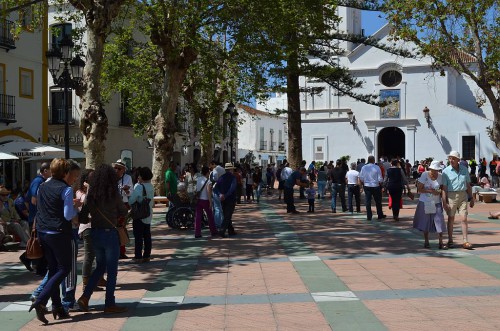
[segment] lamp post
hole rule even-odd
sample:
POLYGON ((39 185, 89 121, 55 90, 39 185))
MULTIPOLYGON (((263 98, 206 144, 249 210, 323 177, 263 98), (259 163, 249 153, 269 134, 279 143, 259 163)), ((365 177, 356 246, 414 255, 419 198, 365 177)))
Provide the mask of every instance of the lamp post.
POLYGON ((229 140, 230 152, 230 159, 233 164, 235 163, 235 159, 236 157, 234 151, 234 141, 235 131, 237 127, 237 122, 238 112, 234 103, 230 102, 224 112, 225 116, 229 119, 230 141, 229 140))
POLYGON ((51 49, 46 52, 46 57, 48 61, 49 71, 51 74, 55 85, 63 89, 63 106, 65 117, 64 121, 65 151, 65 158, 70 159, 69 136, 69 113, 67 95, 69 91, 76 88, 81 84, 85 62, 77 55, 76 57, 72 58, 74 43, 69 37, 65 36, 60 43, 60 47, 51 49))
POLYGON ((432 123, 432 120, 430 116, 430 110, 426 105, 424 109, 423 108, 424 117, 428 125, 428 128, 430 128, 432 123))

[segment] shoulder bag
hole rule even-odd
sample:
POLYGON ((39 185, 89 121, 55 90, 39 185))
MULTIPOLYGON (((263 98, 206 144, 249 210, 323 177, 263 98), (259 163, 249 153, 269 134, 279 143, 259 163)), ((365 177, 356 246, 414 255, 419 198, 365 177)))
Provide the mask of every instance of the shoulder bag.
POLYGON ((104 214, 98 207, 97 210, 103 217, 105 219, 116 229, 119 237, 120 246, 124 246, 128 244, 130 241, 127 229, 126 230, 125 226, 115 226, 104 214))
POLYGON ((41 244, 37 235, 36 226, 36 220, 35 220, 32 227, 31 234, 26 246, 26 257, 29 259, 38 259, 42 257, 43 257, 43 250, 41 244))
POLYGON ((137 201, 132 204, 131 203, 131 208, 130 215, 133 220, 141 219, 145 219, 151 215, 150 207, 150 203, 151 199, 147 198, 147 195, 144 184, 139 184, 142 186, 143 192, 143 198, 141 202, 137 201))
POLYGON ((209 180, 210 179, 207 179, 201 188, 200 191, 196 191, 193 198, 193 204, 196 205, 197 205, 198 201, 200 197, 201 193, 205 187, 209 180))

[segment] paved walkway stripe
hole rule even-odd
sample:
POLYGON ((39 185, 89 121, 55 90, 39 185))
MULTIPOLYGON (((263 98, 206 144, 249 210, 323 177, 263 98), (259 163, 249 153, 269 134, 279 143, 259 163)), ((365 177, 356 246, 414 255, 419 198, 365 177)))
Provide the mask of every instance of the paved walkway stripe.
MULTIPOLYGON (((291 262, 304 283, 311 293, 316 293, 316 303, 319 308, 330 325, 335 330, 365 330, 369 328, 372 330, 387 330, 381 322, 360 300, 356 300, 353 294, 349 294, 349 300, 332 300, 336 297, 331 293, 342 293, 345 297, 350 290, 331 269, 320 259, 316 259, 311 248, 300 240, 300 236, 279 236, 278 234, 277 238, 289 256, 291 262), (318 301, 319 298, 328 298, 332 301, 318 301)), ((275 234, 284 233, 289 233, 294 231, 293 227, 280 217, 271 209, 260 209, 264 215, 266 220, 275 234)), ((262 204, 261 208, 269 208, 268 204, 262 204)))

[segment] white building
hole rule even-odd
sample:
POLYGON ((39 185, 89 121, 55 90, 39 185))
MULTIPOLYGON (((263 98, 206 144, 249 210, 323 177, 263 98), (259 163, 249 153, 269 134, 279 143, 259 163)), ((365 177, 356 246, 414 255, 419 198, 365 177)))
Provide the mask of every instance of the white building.
POLYGON ((261 111, 244 105, 239 105, 239 118, 240 122, 238 136, 238 148, 237 159, 242 161, 251 151, 255 159, 252 161, 264 167, 271 163, 279 163, 286 158, 286 152, 288 147, 287 126, 287 119, 283 117, 273 115, 265 111, 261 111))
MULTIPOLYGON (((443 160, 451 150, 457 150, 467 159, 485 157, 489 160, 499 151, 487 135, 486 127, 493 124, 493 112, 488 103, 481 107, 476 104, 476 97, 481 95, 479 88, 466 76, 458 74, 453 69, 445 69, 443 74, 432 71, 430 59, 407 59, 390 54, 374 47, 349 43, 343 43, 347 53, 338 59, 339 63, 349 68, 353 76, 365 82, 362 89, 357 90, 358 93, 379 95, 380 99, 393 98, 398 102, 382 108, 357 101, 349 97, 338 97, 334 89, 323 83, 314 83, 302 77, 300 81, 301 87, 321 86, 325 88, 322 94, 314 96, 303 94, 301 99, 303 147, 303 158, 309 162, 313 160, 320 161, 334 160, 345 155, 350 155, 352 161, 369 155, 393 157, 400 156, 413 161, 431 157, 443 160)), ((340 8, 339 12, 344 17, 339 29, 351 33, 358 33, 362 31, 360 11, 356 9, 340 8)), ((286 108, 287 94, 278 94, 260 109, 286 108)), ((390 28, 387 24, 374 34, 376 38, 387 40, 390 28)))

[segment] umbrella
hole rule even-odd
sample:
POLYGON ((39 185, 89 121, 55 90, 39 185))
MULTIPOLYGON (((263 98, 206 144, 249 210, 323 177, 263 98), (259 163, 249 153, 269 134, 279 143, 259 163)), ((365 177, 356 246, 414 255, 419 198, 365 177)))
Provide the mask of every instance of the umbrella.
POLYGON ((56 152, 61 151, 61 149, 53 146, 50 146, 32 142, 30 141, 11 141, 0 146, 0 152, 11 153, 18 157, 23 158, 30 157, 41 156, 48 152, 56 152))
MULTIPOLYGON (((35 156, 27 158, 26 161, 32 162, 35 161, 50 160, 54 158, 64 158, 65 156, 65 151, 61 149, 60 150, 51 152, 47 152, 40 156, 35 156)), ((70 149, 70 158, 73 159, 85 159, 85 154, 81 152, 76 150, 70 149)))
POLYGON ((3 152, 0 152, 0 160, 12 160, 19 159, 18 157, 12 154, 3 152))

